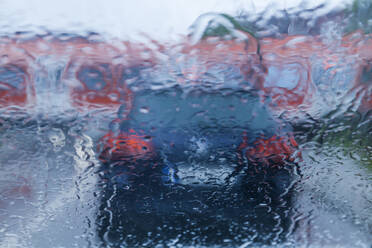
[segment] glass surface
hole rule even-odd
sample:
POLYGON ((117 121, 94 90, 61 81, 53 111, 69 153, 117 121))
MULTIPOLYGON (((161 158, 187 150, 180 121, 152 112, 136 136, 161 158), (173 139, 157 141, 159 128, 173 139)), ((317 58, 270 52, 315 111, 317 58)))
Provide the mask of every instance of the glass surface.
POLYGON ((172 1, 64 1, 21 0, 0 2, 0 247, 372 247, 372 4, 370 0, 346 1, 172 1))

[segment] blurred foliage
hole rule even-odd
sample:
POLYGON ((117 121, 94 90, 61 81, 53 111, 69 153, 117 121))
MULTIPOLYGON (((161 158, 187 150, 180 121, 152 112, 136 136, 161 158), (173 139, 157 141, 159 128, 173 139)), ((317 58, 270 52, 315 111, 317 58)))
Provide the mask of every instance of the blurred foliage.
POLYGON ((222 21, 217 18, 210 20, 201 37, 203 39, 210 37, 217 37, 225 39, 230 39, 241 38, 238 32, 242 32, 244 34, 248 34, 252 36, 257 42, 257 54, 260 55, 260 47, 261 47, 259 39, 257 35, 256 36, 256 31, 255 27, 251 23, 247 22, 242 23, 238 21, 233 17, 225 13, 221 13, 216 16, 221 18, 227 22, 222 21), (225 25, 228 23, 229 25, 225 25))
POLYGON ((244 27, 237 21, 231 16, 227 14, 220 14, 220 16, 226 19, 233 25, 233 29, 229 28, 219 22, 217 25, 209 25, 205 30, 203 34, 202 38, 211 37, 219 37, 234 36, 232 32, 238 30, 249 34, 256 38, 253 28, 248 27, 244 27))
POLYGON ((359 29, 363 30, 366 33, 372 33, 372 0, 354 0, 354 1, 351 5, 350 4, 346 10, 346 14, 348 15, 347 23, 345 28, 345 32, 348 33, 352 32, 359 29))
POLYGON ((344 154, 354 160, 361 161, 361 163, 371 170, 372 170, 372 136, 371 127, 372 119, 371 112, 364 114, 358 112, 350 111, 345 113, 342 117, 328 119, 328 121, 324 121, 317 130, 314 139, 317 142, 330 147, 336 147, 344 149, 344 154))

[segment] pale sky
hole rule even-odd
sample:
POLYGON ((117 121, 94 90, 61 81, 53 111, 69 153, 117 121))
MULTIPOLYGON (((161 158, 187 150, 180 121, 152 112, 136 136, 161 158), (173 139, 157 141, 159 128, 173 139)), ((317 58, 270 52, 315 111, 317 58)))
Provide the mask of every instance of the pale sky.
POLYGON ((330 9, 344 6, 350 0, 313 0, 309 1, 283 0, 276 1, 268 0, 235 0, 230 1, 224 0, 134 0, 20 0, 0 0, 0 25, 1 33, 7 32, 11 33, 16 31, 33 30, 41 34, 42 30, 38 27, 43 27, 49 30, 76 33, 89 30, 120 38, 130 38, 134 35, 143 32, 155 39, 162 40, 167 40, 178 37, 178 34, 186 34, 190 26, 201 14, 209 12, 221 12, 234 15, 243 10, 253 14, 258 14, 267 8, 271 10, 266 14, 275 14, 276 9, 290 9, 294 7, 302 8, 316 6, 322 3, 326 3, 326 7, 322 11, 326 12, 330 9))

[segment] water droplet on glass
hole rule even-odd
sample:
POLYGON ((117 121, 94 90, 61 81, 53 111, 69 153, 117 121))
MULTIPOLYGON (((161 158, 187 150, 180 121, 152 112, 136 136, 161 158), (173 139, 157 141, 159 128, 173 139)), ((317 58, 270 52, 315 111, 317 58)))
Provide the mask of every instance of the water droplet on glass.
POLYGON ((148 107, 141 107, 140 110, 140 112, 144 114, 148 114, 150 110, 149 109, 148 107))

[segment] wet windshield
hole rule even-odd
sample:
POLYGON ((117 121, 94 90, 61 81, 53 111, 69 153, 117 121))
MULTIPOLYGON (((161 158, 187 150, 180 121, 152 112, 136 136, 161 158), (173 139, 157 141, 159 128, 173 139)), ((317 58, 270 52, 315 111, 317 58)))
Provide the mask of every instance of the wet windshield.
POLYGON ((313 2, 238 1, 231 3, 211 0, 202 2, 145 1, 131 4, 113 0, 106 3, 65 1, 61 3, 32 1, 5 1, 0 4, 0 237, 0 247, 308 247, 371 247, 372 240, 372 2, 368 0, 313 2))

